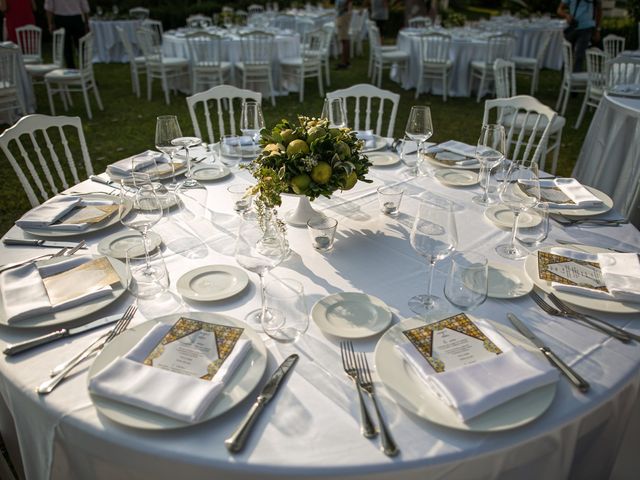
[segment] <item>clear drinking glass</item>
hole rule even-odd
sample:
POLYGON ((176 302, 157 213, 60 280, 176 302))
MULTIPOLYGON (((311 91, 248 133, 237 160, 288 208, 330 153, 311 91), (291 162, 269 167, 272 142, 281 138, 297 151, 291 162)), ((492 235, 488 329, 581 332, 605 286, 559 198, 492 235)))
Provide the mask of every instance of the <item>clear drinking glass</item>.
POLYGON ((189 152, 189 147, 198 146, 203 141, 199 138, 195 137, 179 137, 173 139, 172 142, 175 146, 183 147, 185 151, 186 160, 187 164, 187 171, 185 174, 185 179, 181 185, 189 186, 194 185, 199 182, 192 178, 191 165, 191 160, 189 152))
POLYGON ((138 298, 144 299, 148 299, 157 297, 169 289, 169 276, 161 250, 141 256, 139 247, 132 247, 126 251, 126 265, 127 285, 130 292, 138 298))
POLYGON ((290 343, 295 341, 308 330, 309 323, 308 312, 305 298, 303 285, 298 281, 288 278, 281 279, 273 277, 265 289, 266 313, 261 323, 266 334, 275 340, 284 343, 290 343))
POLYGON ((493 124, 483 125, 477 144, 475 155, 481 165, 480 176, 480 184, 483 189, 483 194, 475 196, 471 199, 474 203, 485 206, 489 205, 491 201, 488 194, 488 187, 491 171, 496 166, 504 159, 505 153, 505 131, 502 125, 493 124))
POLYGON ((409 301, 409 307, 413 312, 424 316, 433 311, 443 309, 441 298, 431 294, 431 289, 436 261, 446 258, 453 252, 457 245, 457 232, 453 210, 450 206, 443 206, 425 202, 420 202, 410 236, 410 240, 412 248, 427 260, 428 264, 427 290, 426 294, 412 297, 409 301))
POLYGON ((332 128, 340 128, 347 127, 348 124, 347 119, 346 108, 343 98, 337 98, 331 99, 325 98, 324 104, 321 117, 329 120, 329 126, 332 128))
POLYGON ((239 214, 243 214, 243 213, 251 208, 253 195, 252 196, 251 190, 252 186, 248 184, 234 184, 227 187, 227 190, 231 196, 234 211, 239 214))
POLYGON ((387 186, 381 186, 377 189, 380 211, 386 215, 393 216, 398 216, 404 190, 402 187, 395 185, 389 185, 387 186))
POLYGON ((457 252, 452 256, 451 263, 451 268, 444 287, 444 293, 449 302, 461 310, 466 311, 470 310, 482 304, 487 299, 488 283, 488 261, 486 257, 478 253, 472 252, 457 252))
POLYGON ((413 154, 412 149, 412 143, 408 138, 405 138, 400 141, 400 144, 397 150, 400 155, 401 162, 408 168, 408 174, 413 177, 417 176, 419 174, 418 165, 418 156, 417 151, 413 154))
POLYGON ((548 203, 540 202, 535 208, 528 212, 529 214, 533 215, 536 220, 536 223, 530 226, 526 226, 520 225, 517 230, 516 237, 518 242, 528 247, 534 247, 540 244, 547 238, 549 230, 549 210, 548 203))
POLYGON ((174 155, 181 148, 173 143, 174 139, 182 137, 182 133, 178 121, 177 116, 173 115, 158 116, 156 121, 155 142, 156 149, 169 156, 172 170, 172 177, 171 181, 166 187, 174 191, 177 187, 175 176, 176 167, 175 169, 174 155))
POLYGON ((265 123, 260 103, 252 100, 245 100, 242 105, 242 110, 240 122, 240 128, 243 134, 252 138, 253 142, 257 144, 259 140, 261 130, 265 127, 265 123))
POLYGON ((313 248, 318 251, 323 253, 332 250, 338 223, 336 219, 329 217, 319 217, 317 218, 313 218, 307 221, 307 225, 313 248))
POLYGON ((424 155, 424 144, 433 134, 433 126, 431 117, 430 108, 426 106, 412 106, 406 126, 405 131, 405 135, 410 139, 418 142, 417 156, 420 157, 424 155))

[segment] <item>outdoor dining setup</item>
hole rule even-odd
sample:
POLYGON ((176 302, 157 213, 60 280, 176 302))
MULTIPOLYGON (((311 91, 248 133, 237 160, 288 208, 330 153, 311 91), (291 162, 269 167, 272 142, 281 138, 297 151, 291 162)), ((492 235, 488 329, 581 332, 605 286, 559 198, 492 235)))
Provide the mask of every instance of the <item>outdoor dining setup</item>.
MULTIPOLYGON (((563 37, 563 21, 548 17, 516 18, 505 14, 457 28, 428 15, 406 25, 392 42, 363 9, 352 27, 353 65, 336 70, 336 10, 323 5, 292 9, 270 3, 192 15, 177 29, 153 21, 153 9, 97 10, 79 44, 78 69, 57 68, 45 73, 39 98, 49 100, 51 113, 27 102, 9 107, 0 138, 0 154, 13 183, 12 197, 25 198, 29 205, 6 222, 0 250, 0 437, 11 466, 0 464, 0 477, 34 479, 211 479, 463 479, 633 479, 633 445, 637 438, 640 373, 640 196, 637 137, 639 70, 629 45, 605 56, 588 49, 584 76, 573 70, 572 46, 563 37), (571 175, 564 154, 576 116, 590 125, 571 175), (465 99, 469 120, 454 130, 439 113, 465 99), (535 96, 546 88, 550 68, 562 83, 550 106, 535 96), (118 71, 118 91, 135 116, 116 111, 112 83, 103 74, 118 71), (582 85, 579 102, 571 94, 582 85)), ((38 78, 23 56, 11 56, 15 72, 38 78)))

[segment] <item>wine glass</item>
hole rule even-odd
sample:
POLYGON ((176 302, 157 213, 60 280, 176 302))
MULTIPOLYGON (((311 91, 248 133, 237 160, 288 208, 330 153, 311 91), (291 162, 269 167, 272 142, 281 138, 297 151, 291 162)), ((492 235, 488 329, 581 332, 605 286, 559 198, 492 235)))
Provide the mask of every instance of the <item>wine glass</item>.
POLYGON ((325 98, 324 104, 321 117, 329 120, 329 124, 330 128, 342 128, 347 126, 347 117, 345 104, 343 98, 335 98, 331 99, 325 98))
POLYGON ((189 152, 189 147, 196 146, 203 142, 199 137, 179 137, 172 140, 173 145, 185 148, 185 153, 187 165, 187 171, 185 174, 185 179, 181 185, 184 186, 194 186, 199 183, 192 177, 191 164, 191 160, 189 152))
POLYGON ((417 160, 417 151, 415 156, 409 152, 411 148, 411 144, 408 138, 404 138, 399 142, 400 144, 397 150, 398 150, 400 154, 400 159, 403 164, 408 168, 408 175, 414 177, 419 175, 417 160))
POLYGON ((286 253, 285 245, 282 235, 266 213, 259 215, 253 211, 248 211, 242 217, 239 229, 235 252, 235 258, 239 265, 248 270, 258 274, 260 281, 261 308, 249 313, 246 318, 247 322, 256 329, 261 328, 266 312, 264 275, 282 262, 286 253))
POLYGON ((411 230, 410 239, 411 245, 416 252, 427 259, 429 266, 426 294, 414 296, 409 301, 409 307, 413 312, 424 316, 431 312, 442 309, 443 305, 440 298, 431 294, 431 290, 435 265, 437 261, 448 257, 453 251, 457 244, 457 233, 454 215, 452 208, 422 201, 419 205, 417 214, 411 230))
POLYGON ((254 143, 258 143, 260 135, 260 131, 265 127, 265 123, 260 103, 252 100, 243 101, 241 114, 240 127, 243 135, 250 136, 254 143))
POLYGON ((417 154, 420 158, 424 149, 424 144, 433 134, 433 126, 431 117, 430 108, 426 106, 420 106, 416 105, 411 107, 411 109, 405 130, 405 134, 408 138, 417 142, 418 144, 418 149, 417 154))
POLYGON ((491 170, 496 166, 504 159, 505 151, 505 131, 503 125, 492 124, 482 125, 481 133, 478 140, 475 155, 481 166, 480 175, 480 184, 483 189, 483 194, 474 196, 471 201, 479 205, 486 206, 492 203, 488 195, 488 187, 490 179, 491 170))
POLYGON ((457 252, 452 257, 450 271, 445 284, 444 291, 445 296, 449 302, 461 310, 466 311, 470 310, 482 304, 487 299, 488 283, 488 261, 486 257, 478 253, 472 252, 457 252))
POLYGON ((513 213, 514 218, 510 240, 509 244, 501 244, 496 247, 496 252, 503 257, 510 259, 520 259, 525 257, 528 253, 526 250, 518 246, 515 241, 520 213, 528 210, 534 207, 539 203, 540 197, 540 189, 537 164, 534 162, 513 162, 509 168, 499 189, 499 197, 502 203, 510 209, 513 213))
POLYGON ((167 184, 167 188, 174 190, 177 188, 177 183, 175 177, 175 170, 174 155, 181 148, 173 143, 174 139, 182 137, 182 134, 180 126, 176 115, 163 115, 157 117, 155 136, 155 145, 157 150, 169 156, 172 170, 172 177, 171 182, 167 184))

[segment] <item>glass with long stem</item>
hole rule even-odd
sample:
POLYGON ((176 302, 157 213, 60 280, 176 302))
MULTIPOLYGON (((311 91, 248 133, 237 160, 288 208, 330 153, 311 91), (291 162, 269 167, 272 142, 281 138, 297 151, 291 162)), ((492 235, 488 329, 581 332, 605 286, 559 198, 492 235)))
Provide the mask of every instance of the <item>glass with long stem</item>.
POLYGON ((499 197, 502 203, 510 209, 514 216, 512 230, 509 243, 498 245, 495 251, 500 255, 509 259, 520 259, 525 257, 529 252, 516 244, 515 240, 518 227, 518 222, 520 214, 536 206, 540 199, 540 187, 538 175, 537 163, 513 162, 509 168, 503 181, 499 189, 499 197))
POLYGON ((417 142, 418 144, 418 148, 417 155, 419 159, 423 159, 424 144, 433 134, 433 125, 431 117, 430 108, 426 106, 417 106, 412 106, 406 126, 405 130, 405 134, 408 138, 417 142))
POLYGON ((155 140, 156 149, 169 156, 172 173, 172 177, 171 181, 166 187, 174 191, 177 187, 177 182, 175 177, 176 167, 175 169, 174 155, 181 148, 173 143, 174 139, 182 137, 182 132, 176 115, 163 115, 157 117, 156 123, 155 140))
POLYGON ((260 103, 252 100, 247 100, 243 102, 241 115, 240 126, 243 135, 250 136, 254 144, 257 144, 259 140, 261 130, 265 127, 265 123, 260 103))
POLYGON ((332 128, 342 128, 348 126, 346 108, 343 98, 336 98, 330 99, 326 98, 324 102, 321 118, 329 119, 329 126, 332 128))
POLYGON ((235 259, 241 267, 258 274, 260 281, 261 309, 252 311, 247 315, 246 320, 254 328, 261 329, 266 314, 265 291, 264 275, 281 263, 286 254, 285 242, 281 233, 270 215, 264 211, 259 214, 254 211, 248 211, 242 216, 235 251, 235 259))
POLYGON ((426 259, 428 263, 427 294, 414 296, 409 301, 409 306, 412 311, 420 315, 425 316, 432 312, 442 310, 446 306, 439 297, 432 295, 431 291, 435 264, 439 261, 449 256, 457 246, 457 232, 454 214, 451 207, 425 202, 420 202, 410 236, 411 245, 415 251, 426 259))
POLYGON ((199 183, 194 179, 192 177, 191 164, 191 160, 189 152, 189 147, 198 146, 203 141, 197 137, 179 137, 172 140, 172 143, 177 146, 184 148, 185 152, 186 159, 187 165, 187 171, 185 174, 185 180, 181 184, 181 186, 195 186, 199 183))
POLYGON ((482 126, 481 134, 478 140, 475 155, 481 166, 480 175, 480 184, 483 189, 483 193, 472 198, 473 202, 480 205, 486 206, 492 203, 489 197, 488 192, 491 170, 499 164, 504 159, 505 153, 505 130, 502 125, 494 124, 488 124, 482 126))

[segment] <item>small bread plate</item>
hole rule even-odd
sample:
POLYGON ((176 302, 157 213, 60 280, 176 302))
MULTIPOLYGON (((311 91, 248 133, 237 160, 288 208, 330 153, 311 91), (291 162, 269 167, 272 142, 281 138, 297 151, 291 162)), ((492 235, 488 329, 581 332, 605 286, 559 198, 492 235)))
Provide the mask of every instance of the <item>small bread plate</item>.
POLYGON ((215 301, 225 299, 233 296, 245 289, 249 282, 247 274, 241 269, 234 266, 226 265, 211 265, 197 268, 186 273, 179 278, 176 285, 179 293, 185 298, 197 301, 215 301))
POLYGON ((391 166, 397 164, 400 160, 399 155, 393 152, 387 151, 383 152, 373 152, 366 154, 373 167, 382 167, 391 166))
POLYGON ((517 269, 507 265, 501 264, 490 263, 488 267, 488 296, 492 298, 498 298, 505 299, 521 297, 528 294, 533 288, 533 283, 526 273, 521 269, 517 269))
POLYGON ((344 338, 366 338, 381 332, 388 327, 392 319, 392 314, 387 305, 378 298, 361 293, 353 292, 342 292, 325 297, 317 302, 311 309, 311 317, 321 330, 328 334, 344 338))
POLYGON ((454 187, 464 187, 476 185, 479 181, 479 177, 478 173, 469 170, 451 169, 448 168, 444 169, 437 169, 434 177, 444 185, 454 187))
MULTIPOLYGON (((118 232, 107 237, 101 240, 98 245, 98 252, 104 255, 121 260, 125 259, 128 250, 135 247, 135 256, 140 256, 144 255, 144 247, 142 243, 142 236, 138 231, 128 230, 123 232, 118 232)), ((149 252, 153 251, 161 245, 162 241, 161 236, 150 230, 147 237, 149 252)))
POLYGON ((192 176, 195 180, 202 181, 215 181, 226 177, 230 174, 230 170, 226 166, 218 164, 212 165, 199 165, 192 169, 192 176))
MULTIPOLYGON (((513 225, 514 215, 513 211, 504 205, 495 205, 487 208, 484 213, 485 217, 497 226, 503 228, 512 228, 513 225)), ((520 213, 518 221, 518 227, 527 228, 531 228, 541 223, 541 217, 533 212, 525 211, 520 213)))
POLYGON ((388 144, 386 139, 377 135, 373 135, 373 145, 367 146, 365 140, 365 145, 360 153, 365 153, 374 152, 386 148, 388 144))

